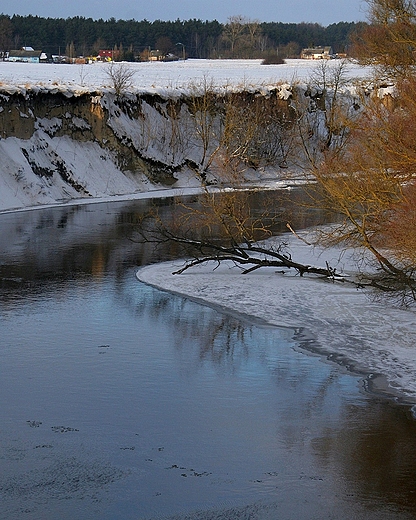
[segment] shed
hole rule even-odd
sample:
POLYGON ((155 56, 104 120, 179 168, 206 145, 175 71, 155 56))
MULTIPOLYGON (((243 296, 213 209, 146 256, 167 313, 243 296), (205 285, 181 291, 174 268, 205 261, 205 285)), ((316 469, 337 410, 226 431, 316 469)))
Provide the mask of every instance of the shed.
POLYGON ((16 62, 39 63, 42 55, 42 51, 38 50, 27 50, 25 48, 18 50, 10 50, 8 56, 7 61, 16 62))
POLYGON ((302 50, 301 57, 303 59, 310 59, 314 60, 319 59, 331 59, 333 56, 333 51, 331 46, 317 46, 319 47, 306 48, 302 50))

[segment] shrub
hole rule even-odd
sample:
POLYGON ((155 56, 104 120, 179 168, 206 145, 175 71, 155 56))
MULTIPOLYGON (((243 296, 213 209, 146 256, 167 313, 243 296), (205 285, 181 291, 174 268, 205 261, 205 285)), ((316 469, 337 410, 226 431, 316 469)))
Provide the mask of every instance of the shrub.
POLYGON ((285 63, 285 60, 276 52, 269 52, 264 58, 262 62, 263 65, 277 64, 281 64, 285 63))
POLYGON ((111 79, 112 85, 115 90, 117 96, 120 96, 123 92, 127 90, 133 86, 133 78, 136 72, 129 67, 129 66, 124 63, 117 63, 111 62, 106 71, 107 76, 111 79))

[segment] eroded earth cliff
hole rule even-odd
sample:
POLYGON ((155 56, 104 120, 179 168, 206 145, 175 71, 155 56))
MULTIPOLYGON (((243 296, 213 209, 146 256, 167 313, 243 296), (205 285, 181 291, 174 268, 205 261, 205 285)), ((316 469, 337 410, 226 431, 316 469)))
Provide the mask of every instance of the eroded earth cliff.
MULTIPOLYGON (((195 186, 206 181, 207 172, 220 170, 219 162, 230 164, 237 156, 231 152, 225 157, 219 153, 221 144, 235 142, 237 150, 243 143, 247 149, 244 153, 254 159, 247 169, 258 168, 253 149, 255 139, 258 147, 264 140, 255 131, 249 132, 247 127, 258 123, 243 121, 241 114, 254 114, 258 108, 258 98, 283 115, 278 126, 282 130, 288 105, 288 93, 280 87, 266 95, 255 92, 238 94, 238 102, 233 98, 233 111, 224 107, 231 102, 222 95, 209 92, 197 95, 174 95, 164 98, 155 94, 128 94, 118 95, 111 89, 100 91, 70 91, 60 89, 26 88, 0 90, 0 142, 1 172, 0 210, 61 202, 82 198, 105 198, 170 187, 195 186), (230 116, 233 112, 235 121, 231 121, 230 116)), ((271 165, 284 162, 281 142, 275 148, 273 160, 267 159, 271 165)), ((238 160, 245 160, 240 149, 238 160)))

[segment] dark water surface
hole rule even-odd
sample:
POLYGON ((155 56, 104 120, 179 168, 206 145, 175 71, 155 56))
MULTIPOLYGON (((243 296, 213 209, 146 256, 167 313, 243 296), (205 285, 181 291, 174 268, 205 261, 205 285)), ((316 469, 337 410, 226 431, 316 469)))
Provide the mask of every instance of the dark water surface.
MULTIPOLYGON (((158 250, 132 242, 136 218, 151 202, 130 202, 60 208, 0 215, 0 516, 1 520, 68 519, 248 519, 416 519, 416 425, 408 409, 365 393, 360 377, 299 349, 296 330, 255 326, 196 303, 154 289, 138 282, 134 275, 137 266, 171 256, 174 250, 158 250)), ((169 215, 169 201, 163 210, 169 215)))

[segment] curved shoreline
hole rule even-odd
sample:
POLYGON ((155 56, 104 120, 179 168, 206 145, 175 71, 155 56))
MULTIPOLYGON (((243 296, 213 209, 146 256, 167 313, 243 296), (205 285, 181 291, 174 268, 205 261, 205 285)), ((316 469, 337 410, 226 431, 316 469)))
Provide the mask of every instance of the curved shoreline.
MULTIPOLYGON (((138 280, 149 285, 212 307, 221 312, 230 313, 250 323, 261 326, 276 326, 298 330, 303 337, 298 339, 300 348, 344 367, 348 370, 363 377, 364 387, 377 395, 392 398, 397 402, 409 405, 416 404, 416 364, 414 360, 414 346, 416 342, 416 315, 412 311, 393 308, 386 300, 382 303, 370 300, 370 295, 352 288, 311 278, 302 278, 275 273, 273 269, 255 273, 241 277, 239 270, 224 265, 214 271, 210 264, 194 268, 180 275, 171 275, 178 265, 177 261, 141 267, 135 274, 138 280)), ((296 250, 295 255, 305 246, 296 242, 292 245, 296 250)))
POLYGON ((361 377, 363 382, 363 388, 373 394, 382 396, 384 398, 393 399, 397 402, 404 405, 411 406, 416 405, 416 398, 406 396, 390 387, 388 381, 384 375, 380 373, 375 373, 360 366, 353 360, 337 354, 320 346, 313 334, 309 333, 307 328, 300 328, 289 325, 276 325, 261 317, 237 311, 233 308, 185 293, 168 288, 168 289, 162 284, 151 283, 141 278, 140 272, 149 266, 144 266, 136 271, 136 277, 139 281, 156 289, 167 292, 173 295, 188 299, 201 305, 207 306, 221 313, 233 316, 257 327, 267 327, 272 328, 277 327, 290 329, 294 331, 295 340, 299 343, 297 348, 306 353, 312 354, 326 361, 336 364, 351 373, 361 377), (304 338, 299 338, 300 334, 304 338))

